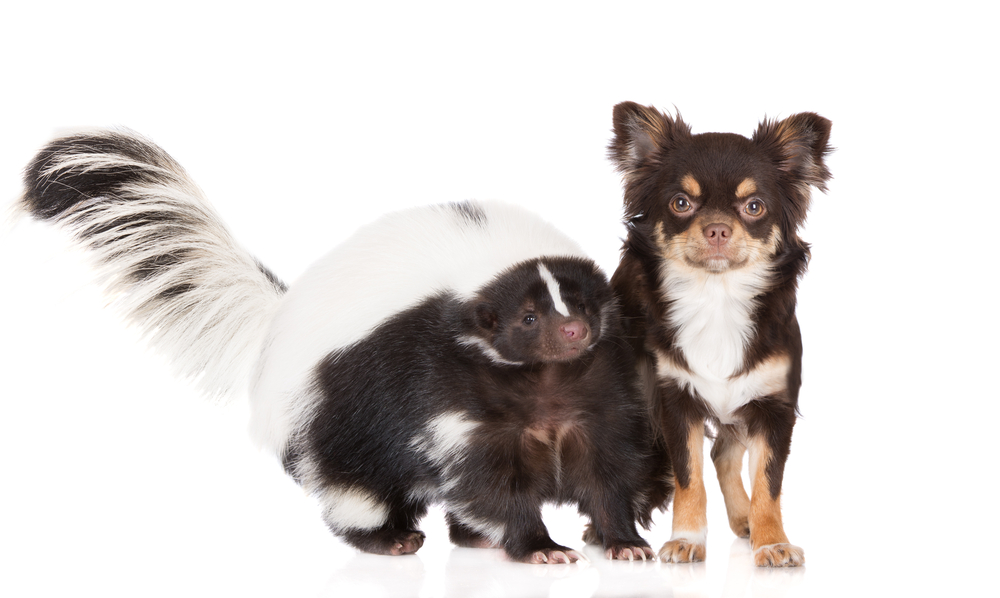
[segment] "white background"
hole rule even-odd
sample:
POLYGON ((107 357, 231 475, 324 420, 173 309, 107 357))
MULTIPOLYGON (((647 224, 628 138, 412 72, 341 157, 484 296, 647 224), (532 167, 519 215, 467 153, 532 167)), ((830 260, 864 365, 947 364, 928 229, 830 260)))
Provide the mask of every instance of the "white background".
MULTIPOLYGON (((789 538, 806 549, 807 566, 797 571, 754 570, 745 542, 732 538, 719 492, 710 484, 708 560, 700 565, 606 563, 589 551, 590 564, 533 567, 508 563, 495 551, 452 549, 437 510, 424 521, 429 541, 415 557, 361 556, 328 534, 310 501, 247 439, 244 401, 225 407, 204 402, 107 309, 83 260, 51 228, 23 221, 0 234, 0 595, 209 596, 675 596, 964 595, 989 592, 996 560, 997 278, 998 163, 997 22, 982 3, 850 2, 710 5, 706 3, 362 3, 173 2, 146 7, 134 2, 19 3, 4 7, 0 37, 0 195, 6 206, 18 196, 20 170, 44 142, 69 128, 123 125, 153 138, 187 168, 246 246, 288 282, 360 224, 394 208, 477 197, 503 199, 533 208, 581 242, 607 271, 613 271, 622 234, 619 178, 605 156, 613 104, 628 99, 680 112, 696 132, 727 131, 750 135, 760 119, 813 110, 833 120, 830 192, 816 195, 804 238, 813 244, 813 262, 801 286, 799 312, 805 346, 802 412, 785 478, 784 511, 789 538)), ((566 508, 545 512, 556 540, 578 546, 582 522, 566 508)), ((657 548, 669 535, 669 513, 646 536, 657 548)))

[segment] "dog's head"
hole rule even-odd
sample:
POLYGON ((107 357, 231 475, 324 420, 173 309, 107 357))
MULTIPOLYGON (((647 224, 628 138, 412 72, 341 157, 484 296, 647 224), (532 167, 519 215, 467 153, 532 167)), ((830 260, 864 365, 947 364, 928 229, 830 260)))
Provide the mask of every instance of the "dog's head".
POLYGON ((809 247, 798 238, 797 229, 804 222, 813 186, 825 191, 830 174, 823 160, 829 152, 830 121, 814 113, 800 113, 779 121, 762 121, 751 139, 732 133, 709 133, 692 135, 690 127, 679 118, 627 101, 614 108, 614 137, 609 150, 625 180, 625 218, 637 238, 648 245, 645 249, 676 267, 711 273, 723 273, 747 267, 776 263, 781 255, 797 254, 803 262, 809 247))

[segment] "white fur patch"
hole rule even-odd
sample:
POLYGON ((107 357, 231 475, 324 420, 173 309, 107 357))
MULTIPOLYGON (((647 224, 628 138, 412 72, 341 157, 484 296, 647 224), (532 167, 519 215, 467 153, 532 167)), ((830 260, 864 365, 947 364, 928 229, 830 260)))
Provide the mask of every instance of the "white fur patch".
POLYGON ((754 332, 753 312, 756 307, 756 298, 769 286, 770 272, 765 264, 722 273, 710 273, 700 269, 672 268, 669 262, 664 268, 664 292, 673 300, 667 315, 668 322, 676 328, 676 344, 687 360, 688 370, 678 366, 664 354, 658 357, 658 371, 660 375, 672 378, 707 402, 723 423, 732 423, 728 417, 733 411, 756 397, 784 388, 783 374, 787 374, 788 360, 769 360, 747 374, 736 376, 743 366, 745 349, 754 332))
POLYGON ((411 441, 411 445, 420 450, 434 463, 446 468, 449 463, 460 458, 464 449, 468 442, 468 437, 477 427, 478 423, 468 420, 464 414, 459 412, 451 412, 437 416, 428 423, 423 433, 417 436, 411 441))
POLYGON ((452 506, 451 513, 459 522, 485 536, 495 545, 501 545, 505 535, 505 526, 499 522, 493 522, 466 515, 463 509, 456 509, 452 506))
POLYGON ((570 314, 568 309, 561 297, 561 291, 558 282, 549 270, 540 261, 538 268, 540 274, 547 287, 553 302, 555 310, 562 315, 568 317, 570 314))
POLYGON ((477 348, 492 361, 498 364, 505 365, 512 365, 516 366, 523 365, 523 362, 512 361, 505 358, 491 345, 485 339, 470 335, 459 338, 459 343, 465 346, 477 348))
POLYGON ((658 375, 672 378, 689 391, 698 396, 711 406, 715 414, 723 424, 737 423, 731 418, 732 412, 755 399, 782 391, 787 388, 787 378, 790 366, 790 359, 784 355, 778 355, 763 361, 746 374, 724 378, 677 366, 666 354, 658 353, 658 375))
POLYGON ((407 494, 410 499, 414 501, 424 501, 430 503, 435 503, 441 500, 441 491, 436 484, 429 482, 418 482, 409 488, 407 494))
POLYGON ((682 539, 694 544, 705 544, 707 539, 707 528, 704 527, 699 530, 682 530, 684 529, 672 530, 670 541, 682 539))
POLYGON ((435 491, 445 496, 462 483, 461 479, 454 472, 453 466, 463 459, 469 436, 474 433, 479 424, 468 419, 463 412, 450 412, 438 416, 429 421, 423 430, 411 439, 410 446, 422 454, 432 463, 442 469, 444 482, 435 491))
POLYGON ((389 511, 388 507, 377 499, 369 492, 356 488, 329 487, 319 494, 319 499, 323 509, 323 517, 326 523, 337 530, 358 529, 363 530, 381 527, 388 519, 389 511))
POLYGON ((308 419, 318 395, 309 391, 315 366, 331 352, 361 340, 386 319, 438 293, 449 292, 468 299, 501 272, 517 263, 543 256, 586 256, 575 242, 539 217, 521 208, 497 202, 469 202, 468 207, 478 212, 476 219, 450 205, 421 207, 389 214, 358 230, 351 238, 313 265, 288 291, 272 323, 251 393, 251 433, 260 443, 281 454, 290 436, 308 419))

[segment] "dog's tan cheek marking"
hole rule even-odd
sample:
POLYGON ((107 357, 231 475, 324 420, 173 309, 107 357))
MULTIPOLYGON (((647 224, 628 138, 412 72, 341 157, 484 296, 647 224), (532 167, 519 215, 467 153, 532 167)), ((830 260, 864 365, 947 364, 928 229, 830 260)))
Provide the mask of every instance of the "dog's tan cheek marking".
POLYGON ((653 235, 653 239, 656 243, 661 255, 663 259, 669 262, 677 262, 681 261, 689 236, 687 231, 676 234, 671 239, 667 239, 662 222, 658 222, 654 228, 653 235))
POLYGON ((748 263, 757 264, 770 261, 777 252, 781 241, 781 236, 779 228, 776 223, 772 228, 770 235, 763 239, 756 239, 749 235, 744 233, 742 227, 739 227, 740 235, 737 234, 737 228, 734 227, 733 243, 743 243, 745 253, 748 263))
POLYGON ((690 174, 686 174, 681 180, 681 188, 689 195, 693 197, 697 197, 701 195, 701 187, 697 180, 690 174))
POLYGON ((751 492, 749 521, 750 531, 750 542, 753 549, 772 544, 788 543, 788 539, 784 531, 780 509, 780 493, 777 498, 772 498, 766 467, 772 458, 772 452, 764 437, 756 436, 748 440, 751 480, 751 492))
POLYGON ((758 190, 755 181, 751 178, 746 178, 741 181, 736 190, 736 197, 739 199, 745 199, 758 190))
POLYGON ((776 223, 772 227, 772 231, 767 243, 768 254, 772 255, 776 254, 780 245, 782 239, 779 227, 776 223))
POLYGON ((659 247, 664 250, 667 246, 667 243, 663 225, 663 222, 657 222, 657 223, 654 229, 654 239, 659 247))
POLYGON ((665 235, 663 221, 657 223, 653 232, 653 238, 662 256, 666 259, 671 259, 670 248, 665 235))

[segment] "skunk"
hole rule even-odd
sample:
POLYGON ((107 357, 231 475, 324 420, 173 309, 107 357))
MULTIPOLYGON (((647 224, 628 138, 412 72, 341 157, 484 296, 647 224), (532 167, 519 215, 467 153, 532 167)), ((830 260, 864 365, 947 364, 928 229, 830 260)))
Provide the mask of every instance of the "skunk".
POLYGON ((414 553, 425 540, 417 525, 431 502, 444 503, 451 540, 461 546, 502 547, 513 560, 536 563, 576 561, 581 555, 551 540, 539 513, 544 502, 574 503, 590 520, 586 540, 602 544, 609 558, 646 559, 654 554, 637 532, 636 521, 648 528, 652 509, 665 505, 672 491, 668 462, 653 451, 652 430, 637 378, 634 352, 624 341, 619 307, 605 275, 570 239, 529 212, 502 203, 473 201, 412 209, 390 214, 366 226, 318 262, 289 288, 236 243, 185 171, 159 147, 129 131, 112 131, 66 137, 48 144, 27 167, 21 207, 35 218, 60 224, 94 257, 109 292, 115 294, 127 319, 139 326, 184 376, 195 378, 207 394, 249 393, 252 436, 277 455, 288 474, 319 501, 323 519, 332 532, 361 551, 392 555, 414 553))
POLYGON ((815 113, 799 113, 779 121, 763 121, 751 139, 733 133, 693 133, 683 120, 628 101, 614 107, 610 155, 624 176, 627 235, 612 283, 620 298, 643 369, 649 372, 662 445, 673 463, 675 482, 672 537, 658 553, 665 561, 686 562, 705 559, 706 503, 702 473, 705 421, 713 422, 717 432, 711 452, 724 497, 731 529, 740 537, 749 537, 757 566, 798 566, 804 562, 804 551, 789 542, 781 522, 780 493, 796 417, 801 376, 802 343, 795 314, 797 281, 805 273, 810 247, 796 233, 805 220, 812 186, 825 191, 830 174, 825 164, 832 123, 815 113), (748 497, 741 478, 743 455, 748 452, 752 496, 748 497))

